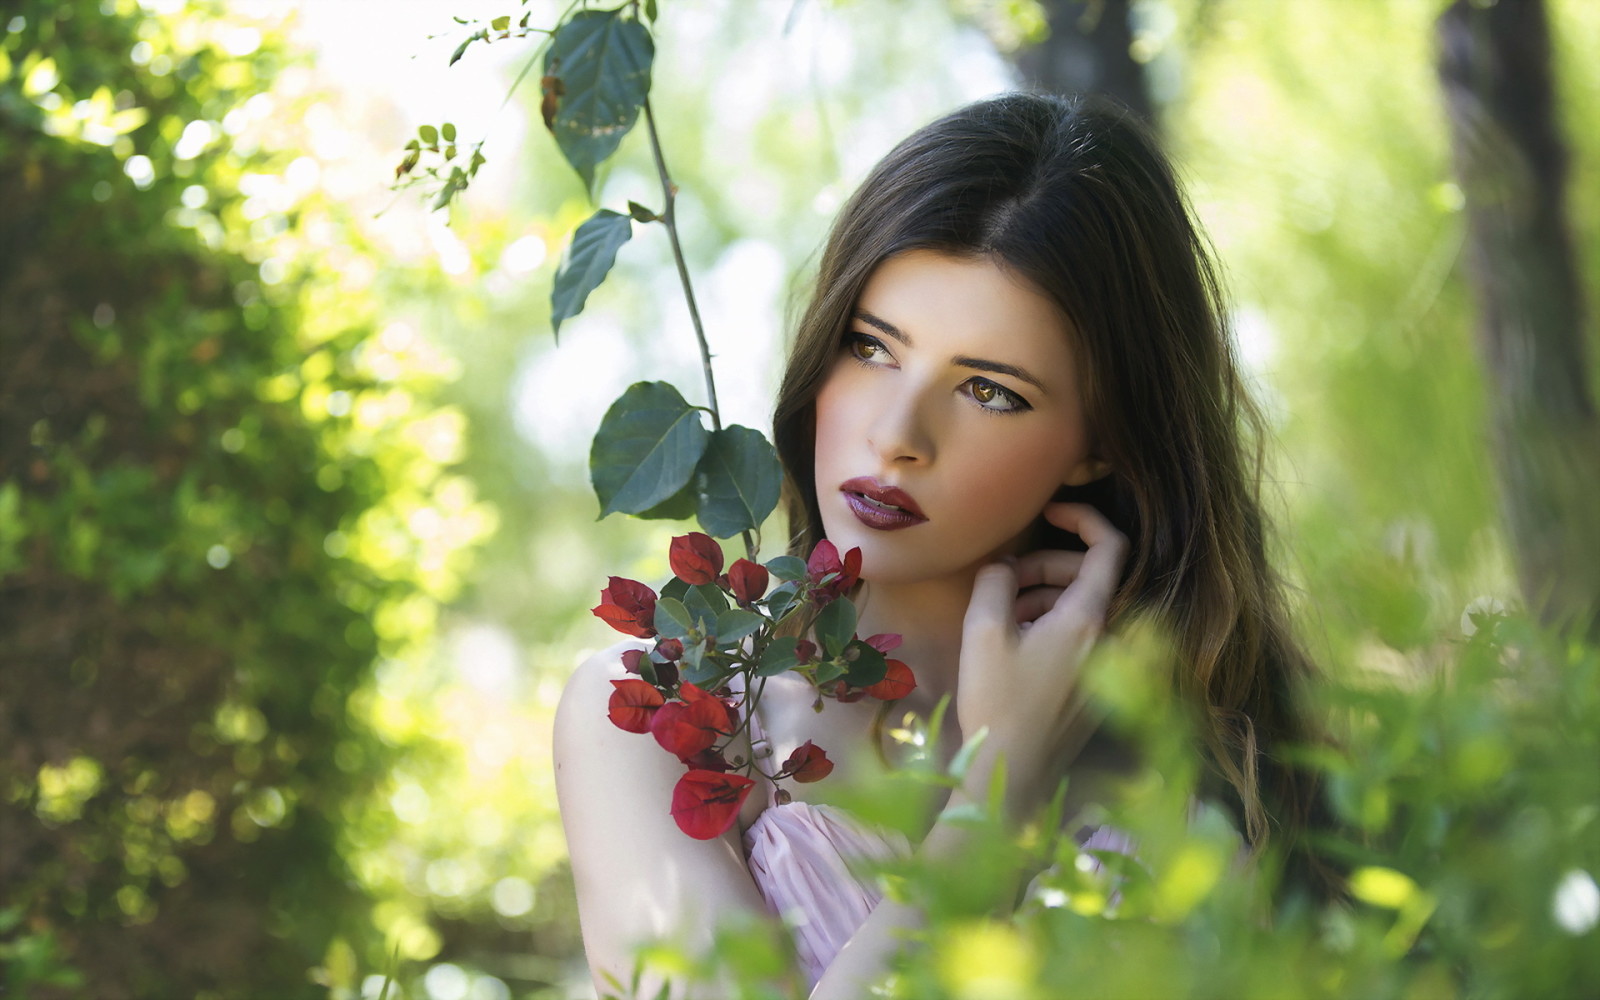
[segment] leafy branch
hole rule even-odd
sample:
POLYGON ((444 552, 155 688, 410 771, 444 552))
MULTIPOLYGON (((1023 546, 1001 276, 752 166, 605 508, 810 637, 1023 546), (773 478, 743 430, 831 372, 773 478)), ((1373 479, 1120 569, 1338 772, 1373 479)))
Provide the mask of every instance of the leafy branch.
MULTIPOLYGON (((676 212, 677 187, 668 170, 649 97, 655 45, 646 21, 656 21, 654 0, 630 0, 611 10, 570 7, 553 30, 531 28, 527 14, 514 27, 508 17, 497 18, 462 42, 450 60, 454 65, 474 42, 545 34, 540 115, 563 155, 594 198, 597 168, 610 159, 642 115, 661 187, 663 209, 658 212, 630 200, 625 213, 602 207, 574 230, 555 276, 551 297, 551 332, 578 314, 612 270, 620 248, 632 239, 634 222, 664 226, 698 343, 708 406, 695 407, 667 382, 637 382, 609 407, 590 449, 591 480, 604 516, 617 512, 645 519, 696 519, 705 532, 721 539, 741 534, 747 554, 754 558, 758 545, 753 534, 778 503, 782 472, 773 446, 758 430, 722 423, 709 347, 679 237, 676 212)), ((453 125, 424 126, 407 147, 395 176, 430 180, 440 185, 432 207, 443 208, 469 185, 484 161, 480 142, 459 162, 453 125)))

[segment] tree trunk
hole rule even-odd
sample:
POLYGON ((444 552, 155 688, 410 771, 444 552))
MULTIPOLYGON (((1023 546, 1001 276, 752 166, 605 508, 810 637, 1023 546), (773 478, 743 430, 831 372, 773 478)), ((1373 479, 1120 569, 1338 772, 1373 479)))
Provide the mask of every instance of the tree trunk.
POLYGON ((1438 19, 1439 74, 1447 103, 1457 170, 1466 201, 1469 231, 1467 264, 1478 306, 1478 342, 1490 395, 1491 440, 1510 545, 1525 600, 1544 620, 1600 632, 1600 428, 1590 387, 1582 290, 1565 212, 1567 153, 1558 131, 1551 78, 1548 29, 1542 0, 1508 0, 1483 8, 1458 0, 1438 19))
POLYGON ((1129 0, 1041 0, 1047 15, 1049 34, 1045 40, 1016 54, 1013 62, 1027 87, 1065 95, 1097 93, 1114 97, 1152 124, 1154 120, 1143 67, 1130 56, 1132 34, 1129 22, 1129 0))

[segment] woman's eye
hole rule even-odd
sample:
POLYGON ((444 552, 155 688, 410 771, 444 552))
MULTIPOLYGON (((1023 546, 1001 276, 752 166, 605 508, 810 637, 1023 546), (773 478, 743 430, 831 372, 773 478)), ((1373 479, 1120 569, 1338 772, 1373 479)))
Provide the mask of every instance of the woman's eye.
POLYGON ((853 332, 847 335, 846 347, 851 356, 859 362, 871 364, 881 364, 889 359, 888 352, 880 342, 868 335, 853 332))
POLYGON ((978 378, 968 381, 969 394, 982 408, 990 412, 999 413, 1021 412, 1031 408, 1020 396, 987 379, 978 378))

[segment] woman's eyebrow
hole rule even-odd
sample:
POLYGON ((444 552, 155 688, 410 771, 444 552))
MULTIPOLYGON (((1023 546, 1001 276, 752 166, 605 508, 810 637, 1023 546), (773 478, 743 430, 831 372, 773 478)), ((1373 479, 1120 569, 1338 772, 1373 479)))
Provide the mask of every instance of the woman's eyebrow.
MULTIPOLYGON (((957 356, 951 360, 954 365, 976 370, 1011 376, 1028 383, 1044 392, 1049 392, 1042 382, 1020 367, 1001 362, 967 356, 957 356)), ((853 312, 856 318, 870 325, 899 342, 907 346, 912 346, 912 339, 897 327, 885 320, 863 309, 858 308, 853 312)))
POLYGON ((854 317, 872 326, 906 346, 912 346, 911 338, 892 324, 863 309, 857 308, 854 312, 854 317))

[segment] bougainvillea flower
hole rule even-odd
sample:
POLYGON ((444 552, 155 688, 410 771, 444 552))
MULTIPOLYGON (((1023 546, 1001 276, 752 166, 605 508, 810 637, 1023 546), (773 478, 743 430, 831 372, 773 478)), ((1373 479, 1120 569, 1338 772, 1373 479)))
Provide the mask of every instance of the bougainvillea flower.
POLYGON ((783 768, 796 782, 807 783, 817 781, 827 776, 834 769, 834 763, 828 759, 824 751, 809 740, 794 751, 784 763, 783 768))
POLYGON ((722 753, 714 748, 709 748, 682 762, 692 769, 701 769, 722 772, 729 771, 730 765, 722 753))
POLYGON ((653 715, 664 705, 664 697, 654 686, 643 680, 633 679, 611 681, 615 689, 610 698, 608 716, 615 725, 628 732, 642 733, 651 732, 653 715))
POLYGON ((845 680, 839 680, 834 685, 831 693, 833 698, 841 703, 851 703, 862 700, 867 694, 866 689, 853 688, 845 680))
POLYGON ((796 642, 796 659, 798 664, 806 664, 817 658, 818 646, 810 640, 801 639, 796 642))
POLYGON ((763 596, 766 592, 769 581, 769 572, 764 566, 744 558, 740 558, 733 563, 726 576, 728 588, 740 604, 747 605, 763 596))
POLYGON ((723 553, 717 542, 708 535, 698 532, 692 532, 687 535, 673 538, 669 550, 669 561, 674 574, 680 579, 692 585, 701 585, 714 583, 723 566, 723 553))
POLYGON ((682 657, 684 648, 681 640, 676 638, 666 638, 658 640, 655 649, 656 654, 666 661, 677 661, 682 657))
POLYGON ((727 728, 723 733, 728 734, 738 729, 739 725, 736 703, 729 699, 719 698, 715 695, 705 691, 693 683, 684 683, 679 690, 679 697, 687 703, 693 703, 705 700, 710 700, 722 705, 726 714, 727 728))
POLYGON ((629 579, 612 576, 606 589, 601 592, 601 604, 592 609, 592 613, 619 631, 640 638, 653 638, 657 634, 653 625, 657 595, 647 585, 629 579))
POLYGON ((650 731, 661 746, 685 761, 714 745, 720 736, 727 735, 728 717, 726 708, 720 700, 709 697, 691 703, 669 702, 656 710, 650 724, 650 731))
POLYGON ((621 654, 621 663, 626 671, 633 674, 641 674, 640 664, 646 657, 645 651, 638 649, 628 649, 621 654))
POLYGON ((913 673, 904 662, 891 658, 887 662, 887 670, 883 679, 865 689, 866 693, 875 698, 887 701, 903 698, 917 688, 913 673))
POLYGON ((709 840, 718 837, 732 826, 745 799, 755 781, 746 776, 693 768, 680 778, 673 790, 671 813, 679 828, 694 839, 709 840))
POLYGON ((859 579, 862 557, 860 548, 852 548, 841 561, 836 547, 830 540, 822 539, 817 544, 807 562, 811 596, 820 603, 826 604, 849 591, 859 579))
POLYGON ((885 655, 899 647, 903 642, 903 637, 899 634, 875 634, 863 640, 868 646, 885 655))

